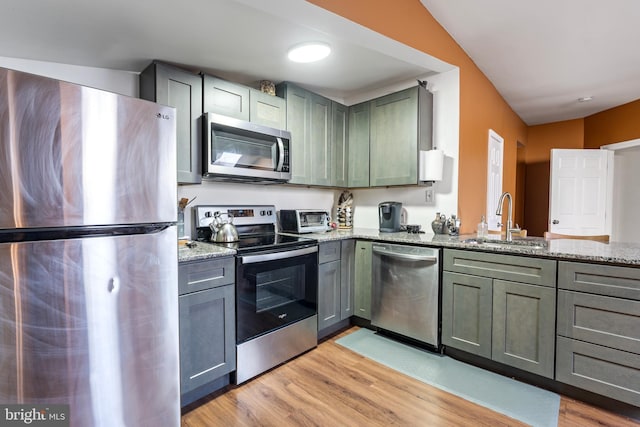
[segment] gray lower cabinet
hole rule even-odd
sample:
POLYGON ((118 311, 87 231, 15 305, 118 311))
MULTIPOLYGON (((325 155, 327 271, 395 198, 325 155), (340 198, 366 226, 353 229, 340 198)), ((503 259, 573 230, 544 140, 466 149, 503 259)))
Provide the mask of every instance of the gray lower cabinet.
POLYGON ((555 261, 516 256, 447 249, 444 251, 442 301, 442 341, 444 345, 472 353, 511 366, 553 379, 554 372, 556 291, 555 287, 556 265, 555 261))
POLYGON ((176 108, 177 152, 177 180, 179 184, 196 184, 201 182, 201 170, 202 166, 201 153, 201 126, 200 122, 202 114, 202 80, 200 76, 192 73, 160 62, 154 62, 140 73, 140 98, 176 108))
POLYGON ((354 291, 355 251, 355 241, 351 240, 320 243, 319 248, 318 289, 318 330, 320 331, 350 317, 353 313, 354 291))
POLYGON ((235 370, 236 365, 235 348, 235 291, 234 258, 224 258, 181 263, 179 267, 179 315, 180 347, 180 370, 182 405, 187 404, 214 391, 211 387, 216 381, 235 370))
POLYGON ((556 369, 556 380, 640 407, 640 268, 598 265, 564 261, 559 263, 558 278, 558 303, 556 369))
POLYGON ((372 242, 368 241, 356 241, 355 246, 354 296, 354 315, 364 319, 371 320, 371 299, 372 277, 372 242))

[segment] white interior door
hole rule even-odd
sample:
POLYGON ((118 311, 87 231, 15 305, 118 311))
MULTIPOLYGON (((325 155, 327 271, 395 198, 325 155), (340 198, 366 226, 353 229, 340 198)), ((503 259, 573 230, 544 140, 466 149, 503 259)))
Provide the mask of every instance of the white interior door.
POLYGON ((502 193, 504 139, 494 131, 490 129, 488 141, 488 158, 487 165, 488 169, 487 182, 487 193, 486 218, 489 230, 495 230, 499 231, 502 228, 497 225, 500 219, 496 214, 499 199, 502 193))
POLYGON ((611 216, 613 180, 613 152, 608 150, 551 149, 551 158, 549 222, 548 230, 555 233, 575 235, 594 235, 611 234, 611 216))

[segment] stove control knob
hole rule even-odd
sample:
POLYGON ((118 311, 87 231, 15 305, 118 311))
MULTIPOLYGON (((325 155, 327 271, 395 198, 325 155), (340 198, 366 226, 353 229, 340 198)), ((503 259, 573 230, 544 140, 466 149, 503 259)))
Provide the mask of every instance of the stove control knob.
POLYGON ((268 216, 272 216, 273 212, 270 210, 268 210, 267 213, 268 216))
POLYGON ((213 216, 211 212, 212 211, 206 211, 204 214, 205 217, 208 218, 209 218, 213 216))
POLYGON ((266 212, 265 214, 265 210, 261 210, 260 213, 261 216, 265 216, 266 212))

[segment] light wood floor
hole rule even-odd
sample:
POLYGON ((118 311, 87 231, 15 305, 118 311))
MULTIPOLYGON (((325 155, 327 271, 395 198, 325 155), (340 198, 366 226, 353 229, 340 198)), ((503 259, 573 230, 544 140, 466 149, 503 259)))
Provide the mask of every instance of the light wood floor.
MULTIPOLYGON (((366 358, 335 343, 336 339, 358 328, 354 327, 322 343, 315 349, 238 387, 234 387, 182 416, 182 427, 225 426, 419 426, 523 426, 520 422, 411 378, 366 358)), ((562 396, 560 405, 559 426, 640 426, 640 423, 562 396)))

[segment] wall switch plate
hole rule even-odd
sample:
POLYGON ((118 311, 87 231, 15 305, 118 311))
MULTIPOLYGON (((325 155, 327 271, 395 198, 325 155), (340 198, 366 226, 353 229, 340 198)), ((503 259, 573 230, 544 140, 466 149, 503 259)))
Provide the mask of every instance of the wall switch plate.
POLYGON ((434 204, 435 200, 434 190, 432 187, 425 189, 425 202, 428 204, 434 204))

